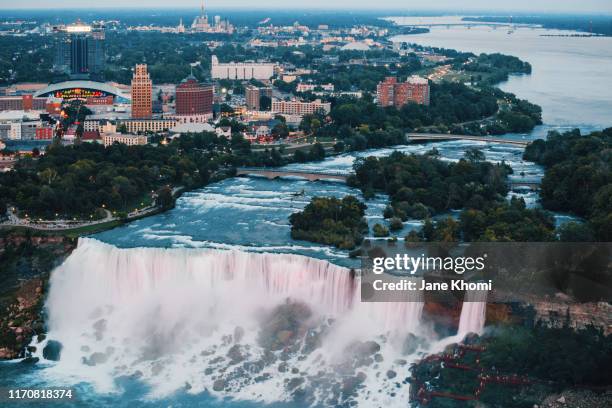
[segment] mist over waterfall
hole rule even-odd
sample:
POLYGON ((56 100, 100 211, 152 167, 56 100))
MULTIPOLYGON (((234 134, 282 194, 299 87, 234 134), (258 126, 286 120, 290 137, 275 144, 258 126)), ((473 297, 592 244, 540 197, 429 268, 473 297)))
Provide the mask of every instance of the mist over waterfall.
POLYGON ((267 402, 292 400, 298 397, 310 404, 340 404, 348 401, 407 406, 409 364, 427 344, 420 322, 422 303, 360 303, 359 280, 350 270, 324 261, 296 255, 251 253, 202 249, 120 248, 82 237, 77 248, 65 262, 52 273, 46 307, 48 314, 48 339, 62 343, 61 359, 47 369, 49 375, 92 383, 99 392, 121 392, 116 380, 122 378, 136 379, 150 388, 149 398, 161 397, 179 391, 196 394, 206 391, 214 395, 267 402))

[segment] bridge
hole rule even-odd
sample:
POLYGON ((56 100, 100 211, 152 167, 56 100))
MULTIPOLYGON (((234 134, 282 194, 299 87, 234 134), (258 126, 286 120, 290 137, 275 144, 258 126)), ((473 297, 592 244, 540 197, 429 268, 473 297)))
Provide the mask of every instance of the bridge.
MULTIPOLYGON (((296 171, 275 169, 263 168, 237 168, 236 173, 237 176, 249 176, 264 177, 271 180, 284 177, 299 177, 310 181, 331 180, 342 182, 346 182, 349 174, 337 173, 329 173, 302 171, 296 171)), ((528 188, 533 191, 539 190, 540 186, 540 181, 509 181, 508 185, 511 191, 518 188, 528 188)))
POLYGON ((452 134, 440 134, 418 133, 407 133, 406 138, 408 142, 431 141, 466 140, 500 144, 506 144, 525 147, 532 142, 526 141, 508 139, 483 136, 456 135, 452 134))
POLYGON ((523 187, 528 188, 533 191, 536 191, 540 189, 540 182, 532 181, 511 181, 508 183, 510 190, 513 190, 517 188, 521 188, 523 187))
POLYGON ((273 179, 285 177, 299 177, 310 181, 329 180, 336 180, 342 182, 346 182, 348 175, 340 173, 326 173, 302 171, 297 171, 263 168, 237 168, 236 173, 237 176, 255 176, 264 177, 271 180, 273 179))

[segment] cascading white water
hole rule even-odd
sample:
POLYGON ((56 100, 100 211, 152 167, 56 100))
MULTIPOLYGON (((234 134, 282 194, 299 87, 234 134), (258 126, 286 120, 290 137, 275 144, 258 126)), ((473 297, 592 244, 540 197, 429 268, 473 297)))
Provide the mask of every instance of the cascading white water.
POLYGON ((469 333, 475 333, 479 335, 483 333, 486 317, 486 307, 487 291, 469 291, 466 292, 461 312, 458 330, 458 335, 462 337, 469 333))
POLYGON ((396 384, 380 376, 391 369, 403 379, 409 375, 407 361, 398 363, 407 333, 418 333, 422 303, 364 303, 360 301, 359 279, 352 277, 349 270, 323 261, 297 255, 252 253, 195 249, 169 249, 147 248, 121 249, 85 237, 67 260, 52 273, 46 307, 48 311, 48 338, 59 341, 63 347, 60 360, 48 369, 51 374, 93 383, 99 391, 116 391, 115 378, 123 376, 134 376, 152 387, 152 396, 161 396, 186 387, 192 393, 207 391, 233 397, 271 402, 289 399, 285 384, 300 372, 308 379, 308 374, 334 373, 346 357, 363 357, 351 355, 355 342, 362 342, 373 341, 381 355, 358 368, 367 375, 364 384, 381 389, 390 389, 389 393, 359 392, 371 403, 406 405, 408 397, 407 387, 400 397, 396 395, 396 384), (298 337, 306 344, 309 337, 322 339, 313 352, 300 342, 295 352, 285 343, 275 351, 279 357, 273 356, 262 345, 262 325, 276 327, 292 320, 295 315, 269 315, 277 307, 304 303, 312 313, 299 329, 274 332, 272 343, 298 337), (293 367, 291 371, 282 371, 276 358, 293 367), (252 376, 253 364, 263 365, 252 376), (265 376, 265 381, 252 380, 258 374, 265 376))

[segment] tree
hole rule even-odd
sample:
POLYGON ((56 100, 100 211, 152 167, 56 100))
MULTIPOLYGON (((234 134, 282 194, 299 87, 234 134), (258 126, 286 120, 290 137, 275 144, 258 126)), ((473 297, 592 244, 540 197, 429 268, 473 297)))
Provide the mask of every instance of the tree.
POLYGON ((592 242, 596 241, 594 233, 590 226, 584 223, 572 222, 563 223, 558 231, 559 236, 559 240, 565 242, 592 242))
POLYGON ((374 237, 385 237, 389 236, 389 229, 383 225, 378 223, 374 225, 373 230, 374 237))
POLYGON ((277 123, 273 128, 271 132, 272 136, 277 139, 282 139, 286 138, 289 134, 289 130, 288 126, 284 123, 277 123))
POLYGON ((156 201, 156 205, 162 208, 162 209, 166 209, 170 208, 173 204, 174 200, 173 201, 172 189, 168 186, 164 186, 157 191, 156 201))
POLYGON ((319 161, 324 159, 326 154, 324 148, 321 143, 315 143, 311 148, 308 155, 308 158, 313 161, 319 161))
POLYGON ((397 217, 392 217, 389 224, 389 229, 392 231, 398 231, 402 229, 403 227, 403 223, 401 219, 397 217))
POLYGON ((121 123, 118 127, 117 125, 117 131, 120 133, 124 134, 128 133, 128 131, 127 127, 125 123, 121 123))
POLYGON ((475 163, 483 161, 486 159, 485 155, 480 149, 474 148, 469 148, 464 154, 464 158, 473 163, 475 163))

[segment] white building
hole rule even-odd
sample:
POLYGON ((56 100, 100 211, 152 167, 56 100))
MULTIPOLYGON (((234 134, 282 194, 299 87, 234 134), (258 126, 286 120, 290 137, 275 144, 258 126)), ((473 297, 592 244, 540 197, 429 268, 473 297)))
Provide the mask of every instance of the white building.
POLYGON ((208 132, 215 132, 215 128, 211 125, 207 123, 177 123, 175 126, 169 129, 169 132, 175 134, 199 133, 208 132))
POLYGON ((312 92, 316 90, 317 88, 321 88, 323 91, 332 92, 335 90, 334 85, 330 83, 326 84, 317 84, 305 83, 301 83, 297 85, 296 90, 298 92, 308 92, 308 91, 312 92))
POLYGON ((116 133, 106 133, 101 135, 103 142, 105 147, 109 146, 116 142, 128 145, 128 146, 141 145, 145 145, 149 142, 146 136, 136 135, 132 135, 116 133))
POLYGON ((288 101, 278 100, 273 100, 271 111, 275 113, 294 115, 303 115, 314 114, 318 112, 321 112, 325 114, 329 114, 331 109, 331 103, 327 102, 322 102, 319 98, 311 102, 306 102, 295 100, 288 101))
POLYGON ((271 78, 274 74, 275 63, 241 62, 220 63, 217 57, 213 55, 212 60, 211 75, 213 79, 251 80, 249 79, 267 80, 271 78))
POLYGON ((224 137, 228 139, 232 138, 231 137, 232 131, 231 127, 227 126, 216 127, 215 131, 218 137, 224 137))

